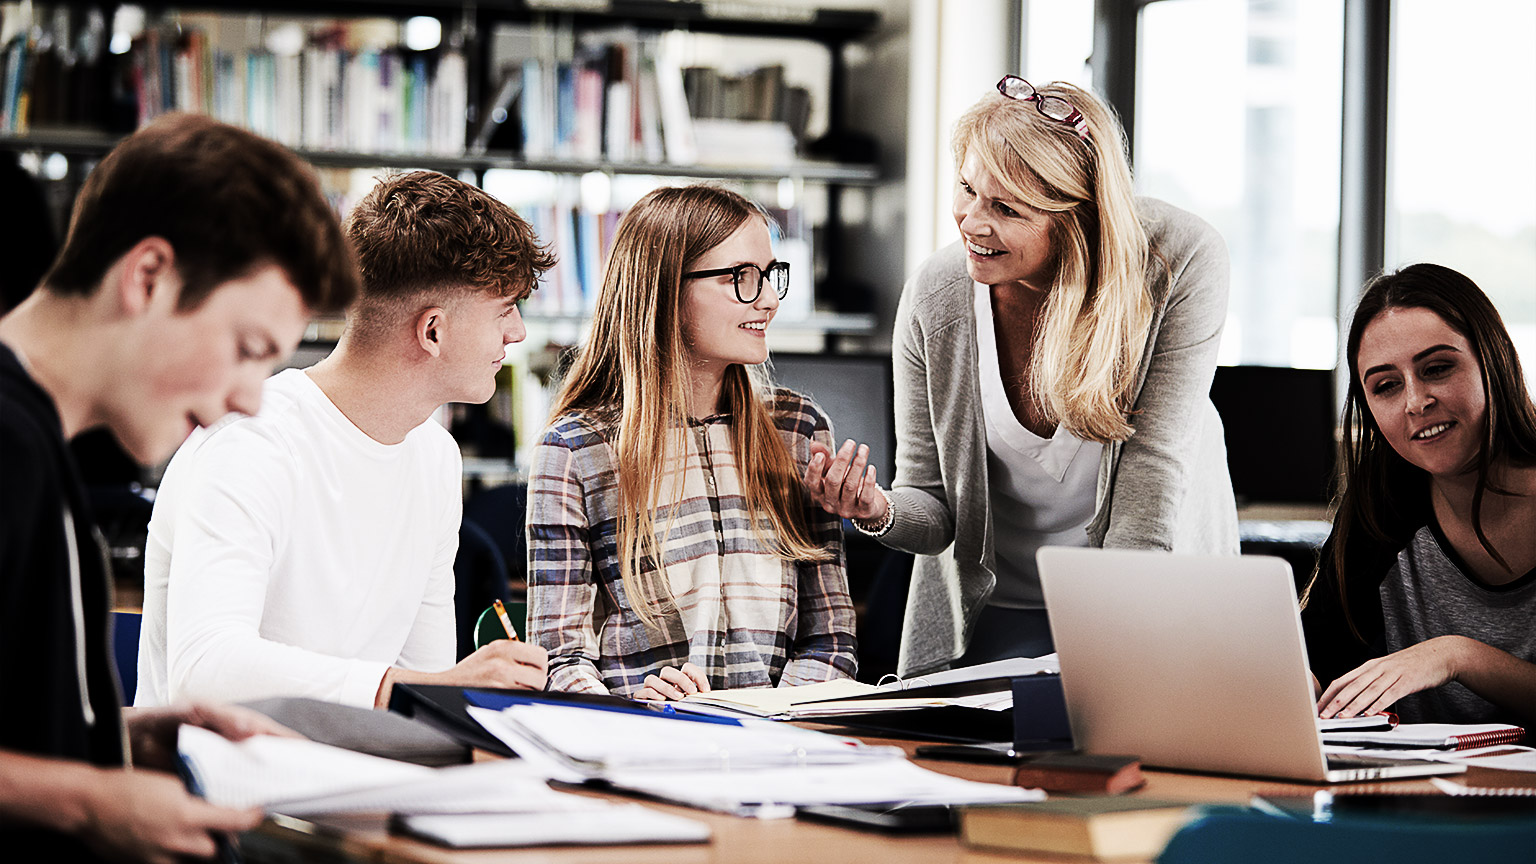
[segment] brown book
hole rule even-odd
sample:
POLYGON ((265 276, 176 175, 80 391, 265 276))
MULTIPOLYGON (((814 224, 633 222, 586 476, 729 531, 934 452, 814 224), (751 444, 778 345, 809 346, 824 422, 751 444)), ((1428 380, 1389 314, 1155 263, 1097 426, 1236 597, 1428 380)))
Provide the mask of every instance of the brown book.
POLYGON ((1084 856, 1103 861, 1155 857, 1181 827, 1196 816, 1199 810, 1192 804, 1149 799, 1094 797, 1052 799, 1039 802, 966 808, 961 815, 961 840, 970 847, 1084 856))
POLYGON ((1121 795, 1145 784, 1138 757, 1130 756, 1061 752, 1043 754, 1020 764, 1015 773, 1013 784, 1027 788, 1040 788, 1050 792, 1063 792, 1121 795))

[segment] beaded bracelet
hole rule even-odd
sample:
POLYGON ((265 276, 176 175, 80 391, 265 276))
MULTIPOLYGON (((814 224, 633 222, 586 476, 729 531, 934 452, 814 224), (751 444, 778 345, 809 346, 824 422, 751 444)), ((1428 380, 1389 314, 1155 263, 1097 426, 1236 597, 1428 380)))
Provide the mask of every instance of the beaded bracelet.
POLYGON ((887 505, 887 510, 885 515, 878 525, 868 528, 857 519, 849 520, 855 528, 864 535, 877 538, 884 536, 890 531, 894 523, 894 506, 888 494, 877 486, 876 489, 885 500, 887 505))

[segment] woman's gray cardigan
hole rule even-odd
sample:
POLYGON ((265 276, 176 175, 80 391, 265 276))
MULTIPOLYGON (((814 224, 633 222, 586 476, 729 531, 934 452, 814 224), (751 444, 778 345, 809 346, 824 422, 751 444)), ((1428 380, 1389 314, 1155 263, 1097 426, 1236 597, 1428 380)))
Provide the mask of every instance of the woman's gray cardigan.
MULTIPOLYGON (((890 495, 896 516, 884 544, 917 554, 902 632, 899 672, 906 677, 943 669, 964 653, 973 625, 995 586, 995 548, 989 502, 986 435, 981 407, 973 287, 960 242, 931 255, 905 287, 896 314, 893 351, 897 432, 896 471, 890 495)), ((1141 220, 1156 251, 1147 268, 1155 306, 1141 364, 1131 439, 1104 446, 1097 482, 1096 514, 1086 529, 1090 546, 1160 549, 1191 553, 1234 554, 1238 551, 1237 521, 1220 420, 1208 398, 1228 302, 1229 264, 1221 236, 1203 220, 1160 201, 1138 198, 1141 220)))

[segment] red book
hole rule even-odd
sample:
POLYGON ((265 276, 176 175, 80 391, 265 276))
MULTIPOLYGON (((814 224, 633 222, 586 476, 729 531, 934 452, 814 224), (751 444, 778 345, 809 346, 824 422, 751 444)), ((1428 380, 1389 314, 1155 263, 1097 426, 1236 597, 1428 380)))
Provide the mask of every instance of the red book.
POLYGON ((1026 788, 1039 788, 1051 792, 1064 792, 1118 795, 1136 789, 1145 783, 1138 757, 1068 752, 1041 754, 1020 764, 1015 772, 1014 784, 1026 788))

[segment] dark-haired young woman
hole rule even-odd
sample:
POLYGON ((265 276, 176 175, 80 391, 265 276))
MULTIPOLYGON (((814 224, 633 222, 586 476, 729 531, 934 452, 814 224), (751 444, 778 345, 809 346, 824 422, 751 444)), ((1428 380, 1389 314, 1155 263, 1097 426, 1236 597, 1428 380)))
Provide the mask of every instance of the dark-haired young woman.
POLYGON ((1348 337, 1349 392, 1344 417, 1343 475, 1334 527, 1305 598, 1303 616, 1314 672, 1328 684, 1318 703, 1320 717, 1353 716, 1394 707, 1406 722, 1536 721, 1536 415, 1510 335, 1490 301, 1470 279, 1445 267, 1420 263, 1372 281, 1361 298, 1348 337))

